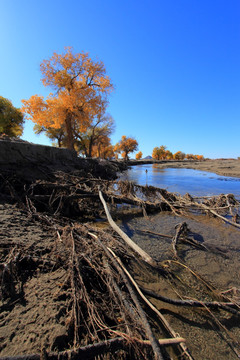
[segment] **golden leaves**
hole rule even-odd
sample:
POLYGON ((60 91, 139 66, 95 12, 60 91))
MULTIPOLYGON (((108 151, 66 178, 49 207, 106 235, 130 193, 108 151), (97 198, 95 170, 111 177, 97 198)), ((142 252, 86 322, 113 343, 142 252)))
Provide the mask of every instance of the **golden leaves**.
POLYGON ((140 150, 136 155, 136 160, 140 160, 142 157, 142 153, 140 150))
POLYGON ((35 95, 28 100, 23 100, 22 111, 26 113, 29 119, 42 126, 59 128, 67 121, 71 118, 72 125, 77 122, 79 131, 85 131, 90 124, 93 118, 104 113, 107 105, 107 96, 113 89, 110 79, 106 74, 106 71, 103 63, 99 61, 93 61, 88 54, 83 52, 74 55, 71 47, 65 48, 65 52, 61 54, 54 53, 51 58, 42 62, 40 68, 42 75, 42 81, 44 86, 50 86, 56 91, 55 95, 50 94, 48 98, 44 101, 43 97, 35 95))
POLYGON ((120 142, 115 145, 114 150, 116 152, 121 153, 121 156, 125 159, 129 158, 128 157, 128 154, 137 150, 138 146, 138 142, 134 139, 129 137, 127 137, 124 135, 123 135, 120 142))

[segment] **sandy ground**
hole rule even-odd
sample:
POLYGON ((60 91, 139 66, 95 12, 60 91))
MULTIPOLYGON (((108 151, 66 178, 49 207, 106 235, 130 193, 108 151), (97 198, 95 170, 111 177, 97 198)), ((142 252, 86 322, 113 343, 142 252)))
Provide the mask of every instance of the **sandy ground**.
MULTIPOLYGON (((16 301, 1 301, 0 308, 0 337, 1 341, 0 350, 0 356, 15 355, 30 353, 40 353, 43 346, 47 346, 48 349, 59 350, 64 346, 67 333, 65 323, 62 317, 67 314, 62 311, 66 298, 60 296, 61 284, 63 283, 66 276, 64 269, 54 267, 55 256, 54 251, 56 247, 56 236, 53 232, 37 223, 33 220, 27 217, 26 213, 22 211, 14 205, 0 203, 0 236, 1 250, 0 254, 2 262, 8 252, 8 259, 14 256, 21 256, 22 260, 21 266, 24 286, 23 285, 24 297, 15 296, 16 301), (39 264, 44 270, 39 272, 39 264), (27 255, 24 260, 24 253, 27 255)), ((21 291, 18 284, 15 289, 16 295, 21 291)))

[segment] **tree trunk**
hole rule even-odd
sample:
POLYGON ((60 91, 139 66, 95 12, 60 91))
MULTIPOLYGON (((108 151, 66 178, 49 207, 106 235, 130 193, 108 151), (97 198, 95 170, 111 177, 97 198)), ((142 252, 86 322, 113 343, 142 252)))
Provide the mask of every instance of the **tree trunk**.
POLYGON ((101 144, 98 144, 98 158, 102 157, 101 156, 101 144))
POLYGON ((71 115, 72 114, 68 113, 65 120, 65 123, 67 135, 67 148, 74 151, 74 144, 73 131, 72 126, 71 115))
POLYGON ((93 142, 92 137, 90 137, 89 144, 88 153, 88 155, 91 159, 92 155, 92 150, 93 142))

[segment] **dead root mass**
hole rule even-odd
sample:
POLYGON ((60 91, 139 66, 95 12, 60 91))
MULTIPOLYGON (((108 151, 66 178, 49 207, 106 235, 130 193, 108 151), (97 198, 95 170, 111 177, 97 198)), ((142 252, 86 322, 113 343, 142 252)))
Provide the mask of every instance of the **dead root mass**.
POLYGON ((165 190, 151 187, 142 187, 126 182, 116 182, 112 180, 82 176, 81 171, 73 173, 57 172, 46 178, 28 182, 6 174, 1 174, 1 209, 3 214, 1 238, 1 335, 2 341, 1 356, 10 356, 34 354, 40 358, 44 354, 54 359, 61 355, 73 359, 82 354, 89 359, 98 356, 108 359, 193 359, 183 339, 179 337, 160 311, 152 302, 152 298, 178 306, 196 307, 198 312, 203 308, 218 326, 223 326, 225 339, 233 354, 239 356, 239 344, 231 333, 222 323, 226 316, 232 316, 239 319, 239 298, 228 293, 220 293, 186 265, 178 249, 182 242, 187 246, 196 248, 200 251, 212 251, 190 238, 187 224, 180 224, 172 241, 172 253, 169 262, 160 263, 148 261, 137 251, 129 246, 116 231, 110 228, 101 229, 92 222, 106 218, 105 211, 99 197, 99 190, 105 200, 109 211, 115 219, 131 214, 146 216, 152 213, 162 211, 171 211, 177 216, 183 215, 190 216, 196 211, 201 211, 210 216, 219 217, 219 221, 225 221, 232 226, 238 227, 239 203, 231 194, 209 199, 195 199, 188 195, 184 197, 169 193, 165 190), (184 268, 201 289, 198 299, 170 299, 161 294, 157 294, 136 283, 133 277, 141 272, 150 279, 153 274, 167 283, 177 284, 176 268, 184 268), (13 236, 14 227, 19 237, 13 236), (14 218, 17 224, 9 225, 14 218), (173 341, 176 345, 168 345, 173 341))

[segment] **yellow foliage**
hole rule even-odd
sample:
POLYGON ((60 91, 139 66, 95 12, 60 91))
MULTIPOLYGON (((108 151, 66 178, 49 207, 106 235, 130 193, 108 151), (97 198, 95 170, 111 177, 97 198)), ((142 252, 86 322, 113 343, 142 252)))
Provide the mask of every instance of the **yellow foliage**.
POLYGON ((85 132, 95 116, 104 113, 107 105, 107 96, 114 89, 108 76, 106 76, 106 71, 103 63, 99 61, 93 61, 88 54, 83 52, 76 54, 72 54, 72 48, 66 48, 65 53, 61 54, 54 53, 52 57, 48 60, 44 60, 40 66, 44 86, 51 86, 55 91, 55 95, 50 94, 46 100, 41 96, 35 95, 28 100, 22 100, 22 111, 27 114, 28 118, 39 125, 47 127, 59 128, 65 125, 69 141, 69 147, 73 148, 73 143, 71 143, 73 127, 73 123, 78 123, 78 131, 85 132))
POLYGON ((134 139, 129 137, 127 137, 124 135, 123 135, 120 142, 116 144, 114 148, 114 152, 119 153, 121 153, 121 155, 125 160, 128 159, 128 154, 137 150, 138 146, 138 142, 134 139))
POLYGON ((142 157, 142 152, 141 151, 137 153, 136 156, 136 160, 140 160, 142 157))

